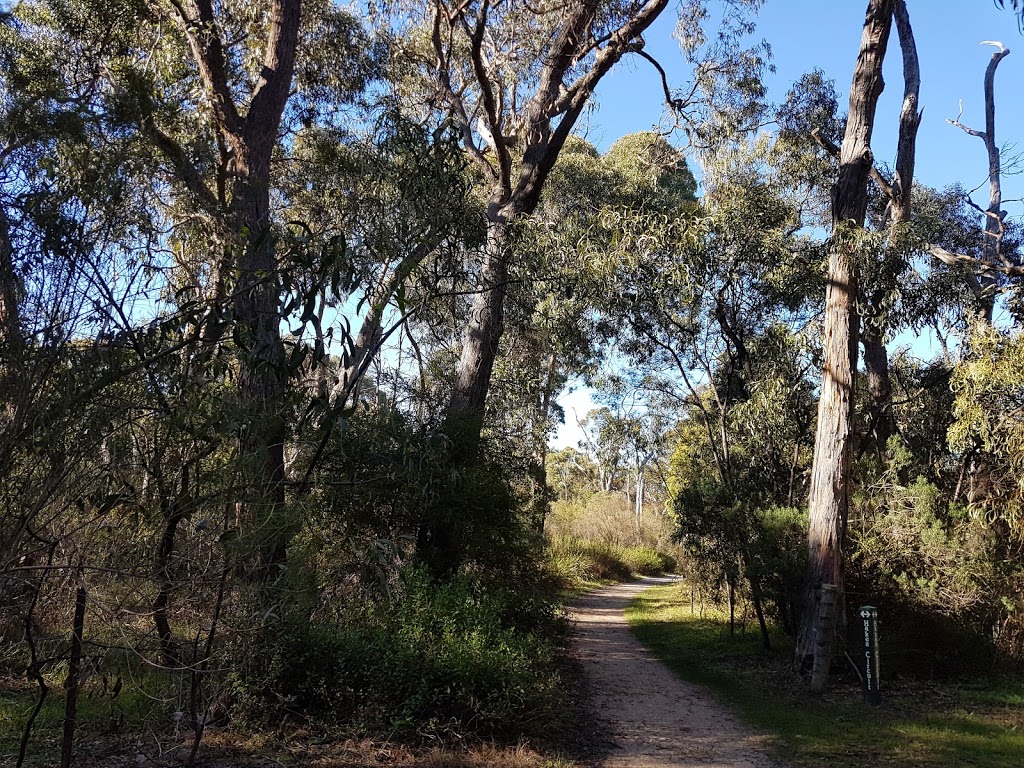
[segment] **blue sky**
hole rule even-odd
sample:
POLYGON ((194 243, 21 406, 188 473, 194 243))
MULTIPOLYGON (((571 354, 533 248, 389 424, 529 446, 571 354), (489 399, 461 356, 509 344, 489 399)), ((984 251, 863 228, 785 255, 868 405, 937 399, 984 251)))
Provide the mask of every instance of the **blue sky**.
MULTIPOLYGON (((963 124, 984 129, 983 76, 994 48, 978 44, 985 40, 1001 40, 1012 52, 1001 62, 996 79, 997 140, 1002 146, 1024 140, 1024 102, 1017 96, 1024 73, 1024 42, 1013 13, 1000 9, 990 0, 907 0, 922 69, 920 99, 924 114, 918 136, 916 182, 939 188, 958 182, 968 190, 986 183, 987 163, 983 142, 946 123, 946 118, 956 118, 963 99, 963 124)), ((866 0, 767 0, 759 15, 755 39, 766 39, 771 45, 776 72, 766 78, 770 100, 777 103, 802 74, 818 67, 834 82, 844 109, 863 25, 866 0)), ((598 107, 584 127, 588 138, 602 150, 623 135, 657 126, 662 116, 662 91, 658 75, 648 63, 636 57, 620 64, 602 81, 597 92, 598 107)), ((902 98, 902 61, 894 28, 883 71, 886 85, 880 101, 872 144, 877 160, 891 165, 895 155, 897 120, 902 98)), ((677 19, 672 9, 646 35, 646 51, 656 57, 668 72, 670 84, 684 86, 689 72, 672 35, 677 19)), ((556 447, 575 446, 579 438, 573 411, 582 418, 593 404, 584 388, 558 398, 566 413, 566 422, 553 443, 556 447)), ((1023 206, 1014 200, 1024 197, 1024 176, 1005 175, 1002 182, 1005 207, 1013 217, 1021 214, 1023 206)), ((976 193, 974 201, 987 204, 987 188, 976 193)))

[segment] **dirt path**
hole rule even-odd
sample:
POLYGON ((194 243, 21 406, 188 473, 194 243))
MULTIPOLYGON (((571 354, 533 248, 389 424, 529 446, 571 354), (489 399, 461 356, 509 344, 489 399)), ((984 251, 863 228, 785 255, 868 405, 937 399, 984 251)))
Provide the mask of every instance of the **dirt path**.
POLYGON ((663 577, 616 585, 578 597, 569 608, 575 631, 575 650, 586 679, 599 737, 605 742, 607 754, 601 765, 614 768, 777 768, 762 752, 760 738, 750 733, 700 688, 679 679, 636 640, 625 621, 624 610, 630 601, 647 588, 673 582, 673 578, 663 577))

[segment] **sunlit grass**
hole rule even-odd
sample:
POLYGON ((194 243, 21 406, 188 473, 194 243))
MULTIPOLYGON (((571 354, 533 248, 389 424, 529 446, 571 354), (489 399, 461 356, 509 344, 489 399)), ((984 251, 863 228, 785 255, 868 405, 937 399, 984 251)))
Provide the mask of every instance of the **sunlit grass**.
POLYGON ((821 698, 809 696, 789 666, 791 647, 775 637, 776 652, 763 652, 755 626, 730 638, 726 617, 712 609, 705 609, 703 618, 691 608, 688 590, 677 585, 648 590, 632 603, 626 614, 638 638, 683 678, 704 685, 758 729, 769 735, 776 758, 795 766, 854 768, 875 765, 923 768, 970 766, 977 768, 1018 768, 1024 764, 1024 682, 1018 679, 972 680, 957 684, 906 682, 890 686, 881 708, 864 704, 856 687, 843 684, 821 698))

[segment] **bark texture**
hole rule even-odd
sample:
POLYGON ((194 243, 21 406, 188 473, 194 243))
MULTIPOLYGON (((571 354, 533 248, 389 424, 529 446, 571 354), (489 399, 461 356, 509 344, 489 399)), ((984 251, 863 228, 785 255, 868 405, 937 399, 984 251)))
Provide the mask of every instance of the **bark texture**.
POLYGON ((867 184, 874 163, 870 145, 877 103, 883 88, 882 65, 890 32, 895 0, 870 0, 850 93, 849 116, 841 149, 839 176, 833 198, 833 241, 829 256, 823 335, 824 359, 809 501, 809 566, 804 609, 796 652, 799 663, 814 655, 814 626, 822 584, 836 585, 839 594, 837 614, 842 615, 844 575, 842 549, 848 507, 853 409, 859 323, 856 309, 857 291, 857 238, 866 218, 867 184))
POLYGON ((625 55, 643 48, 642 35, 667 6, 667 0, 649 0, 599 40, 593 32, 601 6, 592 0, 575 0, 563 7, 563 18, 547 48, 535 91, 519 112, 504 98, 504 85, 490 68, 483 48, 488 29, 488 15, 498 4, 485 0, 474 18, 467 17, 465 4, 451 8, 441 0, 435 0, 433 38, 440 94, 461 131, 464 145, 492 187, 487 213, 489 230, 478 286, 465 332, 462 351, 448 410, 448 432, 471 455, 477 448, 493 366, 504 327, 504 305, 511 255, 507 246, 507 226, 517 217, 530 215, 537 206, 544 184, 562 148, 599 81, 625 55), (478 130, 488 142, 487 153, 476 146, 465 90, 452 87, 452 35, 464 31, 468 37, 472 69, 482 115, 478 130), (593 52, 593 63, 577 77, 573 71, 581 58, 593 52), (515 163, 514 143, 522 141, 522 160, 515 163))
MULTIPOLYGON (((248 491, 236 504, 237 520, 252 537, 258 548, 254 565, 260 574, 283 562, 287 541, 276 517, 284 500, 284 456, 285 424, 282 411, 287 380, 280 326, 277 260, 270 215, 271 159, 292 82, 299 32, 301 0, 273 0, 262 66, 244 114, 237 104, 229 77, 224 43, 212 0, 194 0, 174 5, 177 23, 182 27, 200 73, 220 141, 222 161, 231 176, 230 197, 219 210, 226 250, 223 266, 233 272, 235 336, 239 349, 238 388, 250 417, 239 434, 239 454, 251 474, 248 491)), ((143 131, 154 139, 182 184, 201 202, 218 200, 190 165, 180 147, 149 120, 143 120, 143 131)))
MULTIPOLYGON (((894 178, 888 193, 889 200, 883 225, 889 232, 889 246, 886 259, 902 258, 894 249, 894 241, 898 241, 901 226, 910 219, 913 181, 916 156, 916 138, 921 119, 919 107, 920 69, 914 36, 905 0, 897 0, 894 15, 903 59, 904 95, 900 114, 896 164, 894 178)), ((862 340, 869 401, 869 430, 873 436, 877 452, 883 463, 887 461, 887 442, 897 431, 892 405, 892 390, 887 350, 885 346, 886 321, 879 309, 885 295, 870 296, 866 314, 871 315, 871 321, 865 324, 862 340)))
MULTIPOLYGON (((10 235, 9 221, 4 210, 0 207, 0 348, 5 348, 10 351, 21 346, 21 336, 18 282, 14 266, 14 255, 10 235)), ((1 373, 4 367, 0 367, 1 373)))
POLYGON ((485 402, 500 340, 504 330, 504 302, 507 290, 509 262, 507 236, 507 225, 518 213, 513 206, 500 207, 500 202, 492 202, 488 225, 487 238, 478 287, 464 334, 463 345, 448 411, 448 433, 453 440, 473 452, 483 424, 485 402))

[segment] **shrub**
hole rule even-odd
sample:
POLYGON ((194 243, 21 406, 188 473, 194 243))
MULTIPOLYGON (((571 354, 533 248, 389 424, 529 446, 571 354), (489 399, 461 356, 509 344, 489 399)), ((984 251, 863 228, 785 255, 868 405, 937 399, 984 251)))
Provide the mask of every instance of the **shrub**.
POLYGON ((1001 635, 1014 611, 1004 596, 1012 589, 1017 573, 1013 557, 998 556, 998 539, 989 521, 950 502, 937 486, 921 476, 906 484, 880 482, 856 496, 853 510, 859 520, 850 528, 852 551, 848 573, 848 589, 862 594, 881 610, 889 628, 883 639, 891 663, 903 672, 961 671, 972 664, 980 669, 991 663, 994 651, 1006 638, 1001 635))
POLYGON ((549 542, 547 552, 549 568, 563 584, 571 588, 594 582, 626 579, 636 575, 652 575, 674 569, 677 561, 671 556, 647 547, 622 547, 612 544, 567 537, 554 538, 549 542))
POLYGON ((439 585, 415 570, 405 574, 392 598, 360 607, 343 621, 307 624, 295 618, 276 630, 265 667, 236 680, 236 689, 249 716, 264 717, 283 709, 320 723, 352 723, 370 731, 490 737, 527 730, 532 723, 552 721, 562 709, 556 653, 561 632, 553 603, 536 595, 523 606, 510 591, 484 587, 479 581, 464 577, 439 585))
POLYGON ((666 561, 671 559, 651 549, 643 547, 629 547, 622 550, 622 556, 628 568, 633 574, 644 575, 652 575, 663 572, 666 568, 666 561))
POLYGON ((554 538, 564 537, 604 543, 618 547, 645 547, 657 550, 664 550, 672 548, 673 523, 657 508, 649 509, 638 521, 632 504, 623 494, 615 492, 603 492, 589 496, 585 505, 557 501, 544 529, 554 538))

